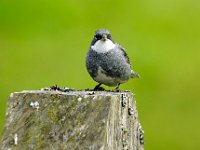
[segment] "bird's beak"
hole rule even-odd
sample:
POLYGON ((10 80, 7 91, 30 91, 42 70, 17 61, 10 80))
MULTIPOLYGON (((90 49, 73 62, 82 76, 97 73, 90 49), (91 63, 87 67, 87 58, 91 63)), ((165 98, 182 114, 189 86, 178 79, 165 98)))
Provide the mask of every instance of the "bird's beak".
POLYGON ((102 36, 102 40, 105 41, 107 40, 107 35, 103 34, 102 36))

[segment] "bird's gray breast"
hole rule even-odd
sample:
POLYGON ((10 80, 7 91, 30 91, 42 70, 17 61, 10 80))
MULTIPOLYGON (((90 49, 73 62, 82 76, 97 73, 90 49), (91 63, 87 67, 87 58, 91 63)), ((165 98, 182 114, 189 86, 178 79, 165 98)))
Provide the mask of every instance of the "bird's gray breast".
POLYGON ((120 49, 116 47, 117 48, 112 49, 105 53, 99 53, 95 51, 90 48, 87 55, 86 62, 86 66, 89 73, 93 78, 96 81, 103 84, 113 86, 119 83, 121 83, 125 82, 130 78, 131 72, 130 65, 125 57, 123 53, 120 49))

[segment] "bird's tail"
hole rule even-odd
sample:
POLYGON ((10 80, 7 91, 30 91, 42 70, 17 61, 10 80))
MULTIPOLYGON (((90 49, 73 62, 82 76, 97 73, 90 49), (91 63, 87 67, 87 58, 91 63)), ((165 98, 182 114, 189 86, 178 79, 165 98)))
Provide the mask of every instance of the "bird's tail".
POLYGON ((136 72, 132 70, 131 71, 131 78, 140 78, 140 75, 136 72))

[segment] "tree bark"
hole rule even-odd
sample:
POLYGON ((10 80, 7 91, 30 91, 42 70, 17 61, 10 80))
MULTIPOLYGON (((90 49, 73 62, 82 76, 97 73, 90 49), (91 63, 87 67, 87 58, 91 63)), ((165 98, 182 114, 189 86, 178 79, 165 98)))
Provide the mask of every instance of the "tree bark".
POLYGON ((129 92, 83 91, 70 91, 66 92, 41 90, 39 91, 25 91, 12 93, 9 99, 7 108, 5 125, 1 142, 0 149, 5 150, 36 150, 40 149, 45 150, 114 150, 143 150, 143 133, 138 118, 138 114, 133 94, 129 92))

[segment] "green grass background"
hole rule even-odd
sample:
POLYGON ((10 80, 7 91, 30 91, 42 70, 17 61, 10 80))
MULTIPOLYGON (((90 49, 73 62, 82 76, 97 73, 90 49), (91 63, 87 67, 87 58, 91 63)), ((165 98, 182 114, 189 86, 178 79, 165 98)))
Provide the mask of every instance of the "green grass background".
POLYGON ((7 99, 11 92, 25 90, 35 90, 57 84, 63 87, 70 87, 78 89, 93 88, 96 84, 89 76, 85 68, 85 57, 95 30, 99 28, 106 28, 110 30, 114 39, 124 47, 129 55, 134 68, 142 77, 138 80, 131 80, 120 87, 124 90, 127 89, 134 91, 136 95, 137 105, 141 122, 145 131, 145 148, 148 150, 167 150, 171 149, 178 150, 200 149, 200 144, 198 141, 200 137, 200 61, 200 1, 196 0, 105 0, 98 0, 94 1, 90 0, 60 0, 56 1, 50 0, 33 0, 27 1, 23 0, 13 1, 1 0, 0 3, 0 134, 2 134, 7 99))

